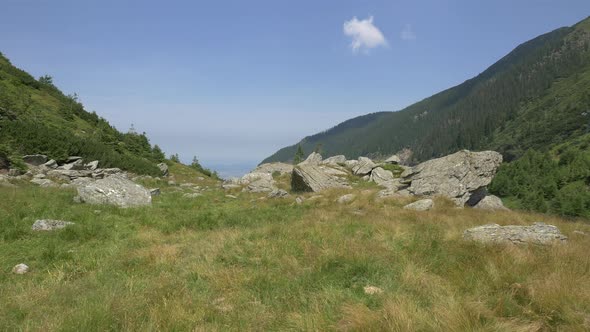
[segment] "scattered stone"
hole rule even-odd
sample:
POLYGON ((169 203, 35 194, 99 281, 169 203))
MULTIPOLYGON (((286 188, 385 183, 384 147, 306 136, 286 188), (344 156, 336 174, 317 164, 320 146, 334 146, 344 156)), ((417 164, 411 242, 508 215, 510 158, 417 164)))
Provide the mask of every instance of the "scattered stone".
POLYGON ((162 174, 162 176, 168 176, 169 174, 169 168, 167 164, 165 163, 160 163, 156 165, 160 170, 162 174))
POLYGON ((93 204, 109 204, 118 206, 123 208, 140 206, 151 205, 151 192, 142 186, 131 181, 121 176, 117 176, 113 175, 84 185, 78 186, 77 190, 82 202, 93 204))
POLYGON ((206 179, 203 177, 200 177, 196 178, 200 181, 202 181, 206 179))
POLYGON ((46 178, 46 175, 42 173, 38 173, 40 174, 35 174, 33 178, 36 179, 42 179, 46 178))
POLYGON ((392 172, 384 169, 380 167, 377 167, 372 170, 370 177, 370 181, 372 181, 381 186, 385 186, 390 182, 394 180, 394 177, 392 172))
POLYGON ((67 165, 67 163, 71 163, 75 162, 79 160, 82 160, 82 157, 78 156, 69 156, 65 162, 67 165))
POLYGON ((41 187, 55 187, 56 185, 54 182, 48 179, 40 178, 35 178, 30 181, 30 182, 37 185, 41 187))
POLYGON ((15 274, 21 275, 25 274, 29 272, 29 267, 25 264, 21 263, 13 267, 12 272, 15 274))
POLYGON ((156 196, 160 196, 161 192, 160 188, 152 188, 154 189, 150 189, 150 194, 152 197, 156 196))
POLYGON ((312 152, 304 161, 299 164, 300 165, 319 165, 322 161, 323 158, 322 157, 319 153, 315 152, 312 152))
POLYGON ((492 180, 502 160, 502 156, 498 153, 493 151, 473 152, 465 150, 440 158, 429 160, 403 172, 401 176, 402 182, 409 185, 408 190, 411 194, 418 196, 426 196, 443 195, 454 201, 457 206, 464 206, 468 201, 471 206, 478 204, 478 199, 484 198, 485 188, 492 180))
POLYGON ((289 193, 286 191, 282 189, 276 189, 272 191, 271 191, 268 196, 270 198, 283 198, 289 196, 289 193))
POLYGON ((372 295, 376 295, 384 293, 382 292, 384 291, 380 288, 373 286, 366 286, 362 289, 364 289, 365 294, 372 295))
POLYGON ((473 207, 478 209, 493 210, 510 210, 504 206, 500 198, 496 196, 492 195, 487 195, 489 196, 486 196, 477 203, 477 204, 473 207))
POLYGON ((354 194, 347 194, 338 198, 337 201, 340 204, 347 204, 353 201, 356 197, 354 194))
POLYGON ((53 159, 52 159, 48 161, 43 165, 49 168, 54 169, 58 167, 58 166, 57 162, 53 159))
POLYGON ((295 200, 296 204, 300 205, 304 202, 304 198, 300 196, 298 196, 295 200))
POLYGON ((35 231, 54 231, 52 230, 62 229, 70 225, 71 225, 75 224, 73 222, 58 220, 53 220, 48 219, 44 220, 36 220, 34 224, 32 226, 32 230, 35 231))
POLYGON ((223 184, 222 187, 223 189, 228 190, 239 188, 241 188, 241 185, 228 183, 227 184, 223 184))
POLYGON ((233 199, 237 199, 237 196, 233 195, 225 195, 225 197, 233 199))
POLYGON ((326 159, 321 162, 321 164, 328 165, 340 165, 345 163, 346 161, 346 157, 343 155, 336 155, 338 156, 333 156, 326 159))
POLYGON ((185 198, 196 198, 202 196, 204 196, 200 193, 187 193, 182 196, 185 198))
POLYGON ((92 161, 84 165, 84 166, 86 169, 94 171, 95 170, 98 168, 99 162, 98 160, 94 160, 96 161, 92 161))
POLYGON ((400 164, 401 160, 397 155, 393 155, 391 156, 385 160, 385 163, 390 164, 400 164))
POLYGON ((361 175, 361 176, 370 174, 373 169, 378 166, 372 161, 372 160, 366 157, 359 157, 358 159, 358 163, 352 167, 352 172, 356 175, 361 175))
POLYGON ((562 234, 556 226, 550 225, 539 222, 529 226, 517 226, 513 225, 505 226, 501 226, 497 224, 490 224, 467 229, 463 234, 463 239, 488 244, 527 244, 548 245, 554 243, 562 243, 567 241, 567 237, 562 234))
POLYGON ((573 231, 574 234, 583 236, 587 236, 587 234, 585 232, 576 230, 577 231, 573 231))
POLYGON ((176 182, 171 180, 167 182, 169 184, 167 185, 174 186, 176 185, 176 182))
POLYGON ((317 166, 309 164, 301 164, 293 169, 291 180, 291 186, 293 191, 298 192, 304 191, 305 192, 318 192, 330 188, 351 188, 345 180, 326 174, 317 166))
POLYGON ((418 211, 427 211, 433 208, 434 204, 433 200, 431 199, 422 199, 407 205, 403 208, 406 209, 418 211))
POLYGON ((30 165, 37 166, 43 165, 43 164, 47 162, 47 155, 35 154, 33 155, 26 155, 22 158, 25 163, 30 165))

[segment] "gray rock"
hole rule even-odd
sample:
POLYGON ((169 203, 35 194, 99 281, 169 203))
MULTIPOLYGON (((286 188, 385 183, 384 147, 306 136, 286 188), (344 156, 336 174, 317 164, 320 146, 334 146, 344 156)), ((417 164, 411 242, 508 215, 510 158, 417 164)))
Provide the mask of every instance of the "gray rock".
POLYGON ((359 157, 358 159, 358 163, 352 167, 352 170, 353 174, 357 175, 361 175, 361 176, 370 174, 373 169, 377 167, 377 165, 370 159, 366 157, 359 157))
POLYGON ((241 185, 229 183, 226 183, 222 185, 222 188, 225 190, 229 190, 239 188, 241 188, 241 185))
POLYGON ((95 170, 98 168, 99 162, 98 160, 94 160, 96 161, 92 161, 84 165, 84 166, 86 169, 94 171, 95 170))
POLYGON ((45 220, 36 220, 34 224, 32 226, 32 230, 35 231, 51 231, 59 229, 62 229, 70 225, 71 225, 75 224, 73 222, 58 220, 52 220, 49 219, 45 220))
POLYGON ((47 156, 45 155, 38 154, 34 154, 32 155, 26 155, 22 158, 25 163, 30 165, 37 166, 42 165, 47 162, 47 156))
POLYGON ((77 178, 88 177, 92 176, 92 172, 91 171, 83 170, 71 170, 58 169, 54 170, 50 170, 47 174, 48 177, 54 178, 67 181, 77 179, 77 178))
POLYGON ((131 181, 121 176, 114 175, 103 179, 97 180, 91 183, 76 187, 82 202, 93 204, 108 204, 126 208, 131 207, 151 205, 151 192, 142 186, 131 181))
POLYGON ((297 196, 295 200, 296 204, 300 205, 304 202, 304 198, 300 196, 297 196))
POLYGON ((303 161, 298 165, 319 165, 322 161, 323 158, 322 157, 319 153, 313 152, 303 161))
POLYGON ((162 174, 162 176, 168 176, 169 174, 169 168, 167 164, 165 163, 160 163, 156 165, 160 170, 162 174))
POLYGON ((433 200, 431 199, 422 199, 407 205, 403 208, 406 209, 418 211, 427 211, 433 208, 434 204, 433 200))
POLYGON ((427 161, 403 172, 401 176, 402 182, 409 185, 408 190, 411 194, 419 196, 427 196, 442 195, 447 197, 454 201, 457 206, 464 206, 468 201, 473 205, 477 204, 477 201, 471 199, 474 193, 481 195, 482 191, 492 180, 498 168, 502 161, 502 156, 498 153, 493 151, 473 152, 463 150, 451 155, 427 161))
POLYGON ((65 162, 67 165, 67 163, 71 163, 75 162, 79 160, 82 160, 82 157, 78 156, 69 156, 65 162))
POLYGON ((384 186, 385 186, 390 182, 394 180, 394 177, 392 172, 384 169, 380 167, 377 167, 372 170, 370 177, 370 181, 372 181, 379 185, 384 186))
POLYGON ((40 174, 36 174, 32 177, 35 179, 45 179, 46 177, 46 175, 42 173, 38 173, 40 174))
POLYGON ((30 182, 37 185, 41 187, 53 187, 57 186, 54 182, 48 179, 33 178, 30 182))
POLYGON ((530 226, 514 226, 516 225, 503 226, 492 224, 467 229, 463 234, 463 239, 488 244, 530 244, 545 245, 567 241, 567 237, 562 234, 557 227, 538 222, 530 226))
POLYGON ((321 164, 328 165, 340 165, 345 163, 346 161, 346 157, 343 155, 336 155, 338 156, 333 156, 326 159, 321 162, 321 164))
POLYGON ((153 188, 151 189, 150 190, 150 194, 152 197, 157 196, 158 196, 162 193, 161 192, 160 188, 153 188))
POLYGON ((290 164, 279 162, 276 162, 272 163, 268 163, 262 164, 255 168, 251 173, 265 173, 272 174, 276 172, 280 173, 282 175, 291 173, 294 166, 290 164))
POLYGON ((489 196, 486 196, 477 203, 474 207, 475 208, 489 210, 510 210, 504 206, 500 198, 496 196, 492 195, 487 195, 489 196))
POLYGON ((301 164, 293 169, 291 180, 291 186, 293 191, 298 192, 304 191, 317 192, 331 188, 350 188, 347 182, 343 179, 338 178, 334 176, 331 176, 325 173, 317 166, 309 164, 301 164))
POLYGON ((78 160, 68 163, 62 166, 61 165, 61 169, 66 170, 85 170, 84 164, 82 159, 78 159, 78 160))
POLYGON ((107 175, 112 175, 121 174, 123 173, 121 169, 117 168, 104 168, 106 169, 102 169, 102 173, 106 174, 107 175))
POLYGON ((274 180, 269 180, 265 178, 261 178, 259 179, 254 181, 248 184, 244 189, 244 191, 252 192, 254 193, 267 192, 271 192, 275 190, 276 190, 276 188, 274 184, 274 180))
POLYGON ((29 267, 25 264, 21 263, 13 267, 12 272, 19 275, 25 274, 29 272, 29 267))
POLYGON ((53 159, 52 159, 48 161, 43 165, 49 168, 54 169, 58 167, 58 166, 57 162, 53 159))
POLYGON ((392 164, 400 164, 401 160, 397 155, 393 155, 391 156, 385 160, 385 163, 392 164))
POLYGON ((225 195, 226 198, 237 199, 237 196, 233 195, 225 195))
POLYGON ((342 204, 347 204, 353 201, 356 197, 356 195, 352 194, 347 194, 342 196, 337 199, 337 203, 342 204))
POLYGON ((328 175, 335 176, 348 176, 349 174, 345 169, 337 165, 333 165, 327 166, 328 165, 324 165, 322 166, 318 166, 321 171, 328 175))
POLYGON ((21 170, 12 168, 13 169, 9 169, 7 175, 11 177, 16 177, 21 175, 22 173, 22 171, 21 170))
POLYGON ((344 163, 345 167, 352 170, 359 162, 358 160, 346 160, 344 163))
POLYGON ((272 191, 271 191, 268 196, 270 198, 282 198, 290 196, 288 195, 290 194, 286 191, 282 189, 276 189, 272 191))

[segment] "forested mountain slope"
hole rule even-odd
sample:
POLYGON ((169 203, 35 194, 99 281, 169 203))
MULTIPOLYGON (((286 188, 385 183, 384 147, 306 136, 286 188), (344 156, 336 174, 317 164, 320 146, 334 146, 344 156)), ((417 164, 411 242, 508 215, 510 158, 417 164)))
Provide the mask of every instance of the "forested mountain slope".
POLYGON ((27 73, 13 66, 7 58, 0 53, 0 160, 8 160, 13 164, 18 165, 21 155, 41 153, 59 161, 73 155, 83 157, 87 160, 99 160, 102 167, 116 167, 142 174, 151 174, 156 175, 161 173, 155 164, 164 160, 165 156, 158 146, 151 146, 145 134, 129 133, 121 133, 95 113, 87 112, 78 100, 76 95, 64 95, 52 82, 51 77, 45 76, 37 80, 27 73))
MULTIPOLYGON (((459 149, 494 149, 500 151, 508 161, 517 158, 530 148, 547 150, 554 146, 583 135, 590 129, 590 17, 576 25, 555 30, 524 43, 479 75, 459 85, 425 99, 400 111, 369 114, 346 121, 327 131, 305 138, 299 143, 307 154, 320 145, 325 155, 343 154, 350 158, 366 155, 375 157, 388 155, 405 148, 413 149, 415 161, 421 161, 453 152, 459 149)), ((280 150, 262 162, 292 160, 298 143, 280 150)))

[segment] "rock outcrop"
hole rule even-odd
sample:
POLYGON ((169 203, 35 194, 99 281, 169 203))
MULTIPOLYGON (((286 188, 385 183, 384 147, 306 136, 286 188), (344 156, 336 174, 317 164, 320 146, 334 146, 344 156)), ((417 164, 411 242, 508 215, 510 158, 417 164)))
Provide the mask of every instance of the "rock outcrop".
POLYGON ((291 164, 284 163, 280 162, 275 162, 273 163, 268 163, 262 164, 255 168, 252 172, 253 173, 265 173, 272 174, 277 172, 282 175, 284 174, 288 174, 292 172, 294 166, 291 164))
POLYGON ((488 244, 528 244, 547 245, 555 243, 559 243, 567 241, 567 237, 562 234, 556 226, 538 222, 530 226, 518 226, 512 225, 506 226, 502 226, 495 224, 491 224, 477 227, 466 230, 463 234, 463 239, 488 244))
POLYGON ((454 201, 457 206, 463 206, 467 203, 472 206, 478 203, 485 195, 485 188, 492 180, 502 160, 502 156, 498 153, 493 151, 473 152, 464 150, 447 156, 427 161, 407 170, 402 173, 402 183, 408 184, 409 193, 419 196, 431 196, 440 195, 445 196, 454 201))
POLYGON ((345 163, 346 161, 346 157, 343 155, 336 155, 338 156, 334 156, 324 159, 321 163, 325 165, 341 165, 345 163))
POLYGON ((81 201, 90 204, 107 204, 114 205, 125 208, 150 205, 152 200, 150 191, 142 186, 133 182, 122 176, 111 176, 98 180, 76 187, 81 201))
POLYGON ((317 192, 331 188, 351 188, 345 180, 326 174, 320 167, 310 164, 300 164, 292 170, 291 185, 293 191, 300 192, 302 191, 307 192, 317 192))
POLYGON ((385 163, 390 164, 400 164, 401 160, 398 155, 393 155, 391 156, 385 160, 385 163))
POLYGON ((319 153, 315 152, 312 152, 304 161, 299 164, 300 165, 304 164, 307 165, 319 165, 322 161, 323 158, 322 157, 319 153))
POLYGON ((387 187, 387 184, 391 182, 394 178, 393 173, 380 167, 376 167, 371 171, 370 180, 374 182, 379 185, 387 187))
POLYGON ((355 164, 352 168, 352 170, 353 174, 357 175, 362 176, 370 174, 373 169, 377 167, 377 165, 370 159, 366 157, 359 157, 358 159, 358 163, 355 164))

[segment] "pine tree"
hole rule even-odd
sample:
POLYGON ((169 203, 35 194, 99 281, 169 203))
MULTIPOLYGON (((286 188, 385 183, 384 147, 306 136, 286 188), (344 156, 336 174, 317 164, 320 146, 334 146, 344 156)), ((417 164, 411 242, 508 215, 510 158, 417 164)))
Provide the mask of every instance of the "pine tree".
POLYGON ((300 144, 299 143, 297 150, 295 154, 293 163, 295 164, 295 165, 300 163, 303 159, 305 155, 303 150, 300 144))

